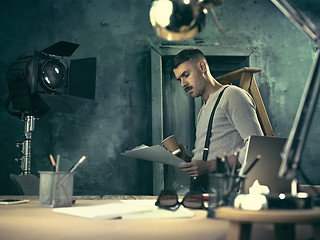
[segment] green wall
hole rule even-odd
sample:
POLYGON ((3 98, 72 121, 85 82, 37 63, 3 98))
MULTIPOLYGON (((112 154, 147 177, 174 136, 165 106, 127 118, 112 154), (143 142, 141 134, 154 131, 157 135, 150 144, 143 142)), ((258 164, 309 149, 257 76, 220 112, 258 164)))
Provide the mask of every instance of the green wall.
MULTIPOLYGON (((66 170, 84 154, 89 159, 77 171, 75 177, 75 194, 152 194, 152 166, 149 162, 121 157, 120 153, 141 144, 151 144, 151 122, 150 53, 151 45, 156 46, 165 45, 210 46, 214 49, 238 48, 251 49, 253 58, 249 66, 261 68, 262 72, 255 76, 276 136, 288 137, 314 56, 314 48, 310 40, 301 32, 268 0, 229 0, 214 9, 223 28, 223 32, 218 32, 210 16, 207 16, 206 28, 194 39, 182 42, 168 42, 155 37, 149 22, 149 10, 152 1, 124 0, 39 1, 12 0, 1 4, 0 13, 0 146, 0 194, 11 194, 16 192, 9 178, 10 173, 20 173, 19 165, 13 160, 19 156, 19 150, 15 148, 15 142, 23 137, 24 122, 8 114, 5 108, 5 102, 8 92, 5 76, 8 67, 19 55, 32 54, 34 49, 41 50, 61 40, 81 44, 71 58, 97 57, 96 100, 76 99, 75 104, 76 110, 72 113, 59 113, 51 111, 36 121, 32 145, 32 172, 37 175, 38 171, 51 170, 49 154, 60 154, 62 158, 61 167, 66 170)), ((320 168, 318 140, 319 131, 317 110, 302 162, 304 170, 314 183, 320 184, 320 178, 318 174, 320 168)), ((317 0, 310 1, 294 0, 295 4, 319 26, 320 19, 317 15, 320 10, 320 5, 317 0)))

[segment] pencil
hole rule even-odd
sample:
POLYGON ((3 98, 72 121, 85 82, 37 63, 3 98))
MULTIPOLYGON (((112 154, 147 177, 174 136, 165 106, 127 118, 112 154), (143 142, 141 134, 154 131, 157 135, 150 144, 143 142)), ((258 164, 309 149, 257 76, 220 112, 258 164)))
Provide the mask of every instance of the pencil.
POLYGON ((56 164, 53 156, 50 154, 50 158, 53 168, 54 166, 54 172, 56 169, 56 164))

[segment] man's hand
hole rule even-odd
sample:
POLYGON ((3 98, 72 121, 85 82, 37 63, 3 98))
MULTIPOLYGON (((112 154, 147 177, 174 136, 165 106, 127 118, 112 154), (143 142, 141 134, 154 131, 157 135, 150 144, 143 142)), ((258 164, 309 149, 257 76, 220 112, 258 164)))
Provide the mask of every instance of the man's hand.
POLYGON ((190 162, 191 161, 191 157, 187 155, 186 150, 185 152, 185 148, 181 142, 178 142, 178 144, 181 150, 181 154, 180 152, 177 156, 186 162, 190 162))
POLYGON ((184 163, 180 163, 179 166, 180 169, 184 171, 192 177, 196 177, 208 174, 209 173, 214 171, 216 167, 216 161, 209 161, 195 160, 193 161, 184 163))

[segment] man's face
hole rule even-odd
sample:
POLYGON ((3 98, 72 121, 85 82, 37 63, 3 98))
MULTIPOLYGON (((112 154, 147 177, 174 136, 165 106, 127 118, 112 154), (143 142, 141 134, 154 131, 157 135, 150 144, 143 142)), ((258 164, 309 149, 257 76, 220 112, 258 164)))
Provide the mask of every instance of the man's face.
POLYGON ((205 84, 206 82, 204 77, 204 73, 201 69, 201 67, 200 63, 196 64, 190 61, 186 61, 178 66, 177 68, 173 70, 174 74, 176 78, 181 84, 181 85, 187 93, 188 93, 193 97, 197 97, 201 96, 204 92, 205 88, 205 84))

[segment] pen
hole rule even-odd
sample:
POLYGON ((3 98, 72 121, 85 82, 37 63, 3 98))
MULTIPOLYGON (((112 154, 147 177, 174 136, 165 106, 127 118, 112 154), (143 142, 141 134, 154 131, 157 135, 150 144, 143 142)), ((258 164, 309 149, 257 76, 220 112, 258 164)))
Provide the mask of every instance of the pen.
POLYGON ((224 165, 221 158, 219 157, 217 157, 216 160, 216 165, 217 173, 224 173, 224 165))
POLYGON ((229 196, 239 184, 241 180, 241 178, 238 178, 240 177, 236 175, 237 164, 239 159, 240 150, 238 147, 237 151, 236 155, 235 153, 234 161, 232 166, 231 175, 233 179, 232 178, 232 182, 230 191, 227 196, 229 196))
POLYGON ((224 162, 227 173, 230 174, 231 173, 230 166, 228 159, 228 157, 226 153, 225 152, 223 160, 224 162))
POLYGON ((239 177, 234 178, 235 180, 233 181, 230 189, 225 196, 226 199, 228 199, 231 193, 235 191, 237 190, 235 189, 238 189, 241 183, 244 178, 237 176, 239 177))
POLYGON ((66 175, 65 176, 60 182, 58 186, 58 187, 61 186, 62 183, 67 179, 69 175, 75 171, 76 169, 86 158, 85 156, 81 157, 80 159, 75 166, 71 168, 68 174, 66 175))
POLYGON ((59 172, 60 160, 60 156, 58 153, 57 157, 56 166, 56 172, 59 172))
POLYGON ((248 173, 258 161, 261 157, 261 155, 257 155, 256 159, 252 162, 252 163, 244 173, 244 175, 248 174, 248 173))
MULTIPOLYGON (((59 154, 57 156, 57 161, 55 162, 54 158, 50 153, 50 158, 53 165, 54 165, 56 174, 55 173, 54 182, 54 186, 52 192, 52 203, 53 207, 54 207, 56 203, 56 198, 55 200, 56 194, 57 189, 61 186, 61 181, 58 185, 58 181, 60 180, 59 170, 60 160, 61 158, 59 154)), ((66 189, 63 185, 62 188, 65 198, 66 196, 67 201, 69 201, 69 197, 66 189)))
POLYGON ((238 149, 235 157, 234 160, 232 168, 231 175, 234 176, 236 175, 236 167, 239 159, 240 149, 238 149))
POLYGON ((75 166, 70 169, 69 172, 70 173, 74 172, 79 165, 86 159, 86 156, 82 156, 75 166))
POLYGON ((240 169, 238 175, 240 177, 242 177, 244 170, 246 167, 247 161, 245 160, 240 169))

